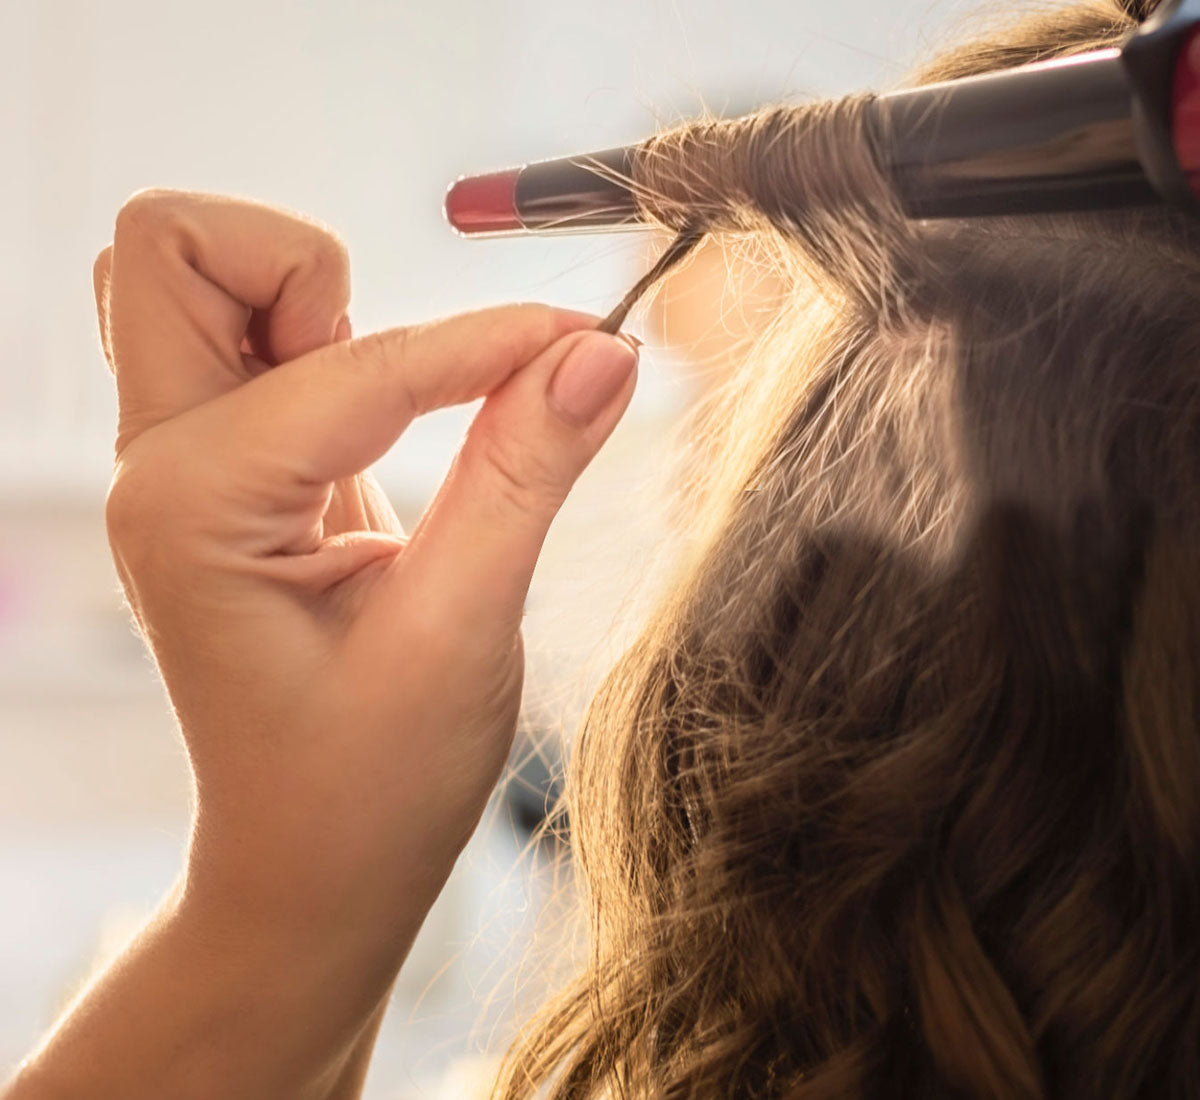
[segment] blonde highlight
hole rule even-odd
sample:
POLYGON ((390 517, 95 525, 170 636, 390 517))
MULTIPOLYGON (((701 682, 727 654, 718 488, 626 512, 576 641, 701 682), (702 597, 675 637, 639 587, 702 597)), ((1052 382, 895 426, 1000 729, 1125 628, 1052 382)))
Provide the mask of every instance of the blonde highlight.
MULTIPOLYGON (((680 516, 692 541, 639 636, 596 692, 573 746, 565 803, 591 931, 587 965, 512 1047, 497 1086, 498 1097, 826 1098, 889 1096, 1182 1097, 1200 1092, 1200 690, 1200 227, 1168 209, 926 223, 906 221, 874 156, 862 96, 680 127, 647 145, 637 173, 647 211, 673 230, 700 219, 709 231, 761 240, 790 280, 778 320, 734 378, 696 411, 687 428, 719 462, 681 466, 680 516)), ((1037 12, 926 64, 919 83, 1113 45, 1153 5, 1094 1, 1037 12)))

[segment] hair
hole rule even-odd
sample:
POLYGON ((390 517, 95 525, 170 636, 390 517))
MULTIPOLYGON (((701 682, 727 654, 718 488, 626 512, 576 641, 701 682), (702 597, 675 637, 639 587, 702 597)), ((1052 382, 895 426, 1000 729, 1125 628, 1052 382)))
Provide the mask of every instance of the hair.
MULTIPOLYGON (((789 276, 789 291, 754 354, 697 409, 688 431, 707 453, 681 495, 688 549, 642 630, 592 699, 573 747, 565 797, 590 929, 586 966, 526 1030, 505 1060, 498 1096, 567 1098, 1179 1097, 1200 1095, 1200 222, 1169 208, 925 222, 906 219, 871 149, 864 116, 868 95, 687 124, 650 142, 636 172, 650 213, 676 229, 700 216, 708 230, 764 248, 789 276)), ((954 78, 1119 44, 1156 5, 1096 0, 1031 12, 926 65, 916 84, 954 78)))

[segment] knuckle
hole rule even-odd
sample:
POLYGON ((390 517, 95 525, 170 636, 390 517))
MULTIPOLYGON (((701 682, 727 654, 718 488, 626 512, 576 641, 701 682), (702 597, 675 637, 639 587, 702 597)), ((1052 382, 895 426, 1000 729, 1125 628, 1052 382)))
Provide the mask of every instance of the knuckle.
POLYGON ((349 341, 345 348, 346 354, 357 369, 363 373, 372 375, 385 373, 392 357, 398 348, 402 349, 405 337, 394 330, 389 337, 381 332, 370 332, 349 341))
POLYGON ((125 555, 134 555, 139 545, 145 546, 162 541, 164 534, 173 526, 167 514, 178 495, 178 485, 173 483, 171 472, 174 466, 169 455, 147 453, 140 438, 125 447, 119 455, 105 500, 105 522, 110 543, 125 555))
POLYGON ((377 388, 382 399, 395 403, 405 416, 412 417, 424 411, 404 369, 413 330, 407 326, 387 330, 371 332, 352 339, 344 347, 354 368, 365 376, 368 384, 377 388))
POLYGON ((344 240, 333 231, 317 226, 308 247, 308 260, 311 266, 319 270, 327 270, 338 275, 348 272, 350 264, 349 250, 344 240))
POLYGON ((280 234, 286 232, 286 237, 281 236, 281 242, 286 240, 292 269, 325 285, 331 284, 348 293, 350 278, 350 259, 348 246, 336 232, 322 223, 307 217, 288 212, 283 215, 287 222, 280 222, 280 234))
POLYGON ((478 454, 488 473, 486 481, 489 496, 501 510, 540 515, 555 514, 565 499, 567 490, 554 466, 533 446, 516 438, 503 436, 498 433, 488 433, 478 442, 478 454))
POLYGON ((131 230, 138 233, 157 233, 177 222, 182 203, 182 192, 165 188, 148 188, 134 192, 121 206, 116 217, 115 236, 118 240, 129 235, 131 230))
POLYGON ((140 533, 144 532, 149 517, 154 512, 151 502, 152 486, 136 466, 124 461, 119 461, 108 490, 105 503, 105 518, 109 541, 115 546, 126 547, 140 533))

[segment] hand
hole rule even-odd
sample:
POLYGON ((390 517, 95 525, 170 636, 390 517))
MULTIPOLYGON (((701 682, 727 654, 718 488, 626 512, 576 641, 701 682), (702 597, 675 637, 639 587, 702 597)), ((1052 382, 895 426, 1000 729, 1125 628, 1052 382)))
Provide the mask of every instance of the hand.
POLYGON ((430 324, 344 340, 349 281, 345 248, 320 226, 264 206, 189 193, 143 192, 127 202, 95 270, 101 325, 120 400, 116 470, 108 501, 109 538, 127 597, 170 693, 193 767, 198 803, 181 903, 201 914, 196 934, 214 946, 251 942, 268 951, 321 953, 326 962, 311 991, 331 1015, 342 998, 349 1017, 376 1004, 477 820, 511 746, 522 685, 521 611, 543 538, 569 488, 615 426, 633 394, 637 354, 631 342, 591 331, 597 318, 533 305, 491 309, 430 324), (421 412, 486 396, 437 498, 409 537, 365 471, 421 412))

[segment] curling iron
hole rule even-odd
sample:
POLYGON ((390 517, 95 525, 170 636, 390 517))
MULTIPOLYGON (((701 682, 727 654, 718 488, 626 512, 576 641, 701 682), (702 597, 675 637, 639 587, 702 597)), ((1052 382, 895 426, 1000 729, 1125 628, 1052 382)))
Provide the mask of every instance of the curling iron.
MULTIPOLYGON (((961 217, 1099 209, 1165 203, 1200 211, 1200 0, 1169 0, 1117 47, 879 95, 872 102, 878 161, 893 181, 904 211, 913 218, 961 217)), ((631 188, 637 145, 533 163, 505 171, 459 178, 446 194, 445 212, 450 225, 462 235, 536 234, 638 228, 647 224, 631 188)))

